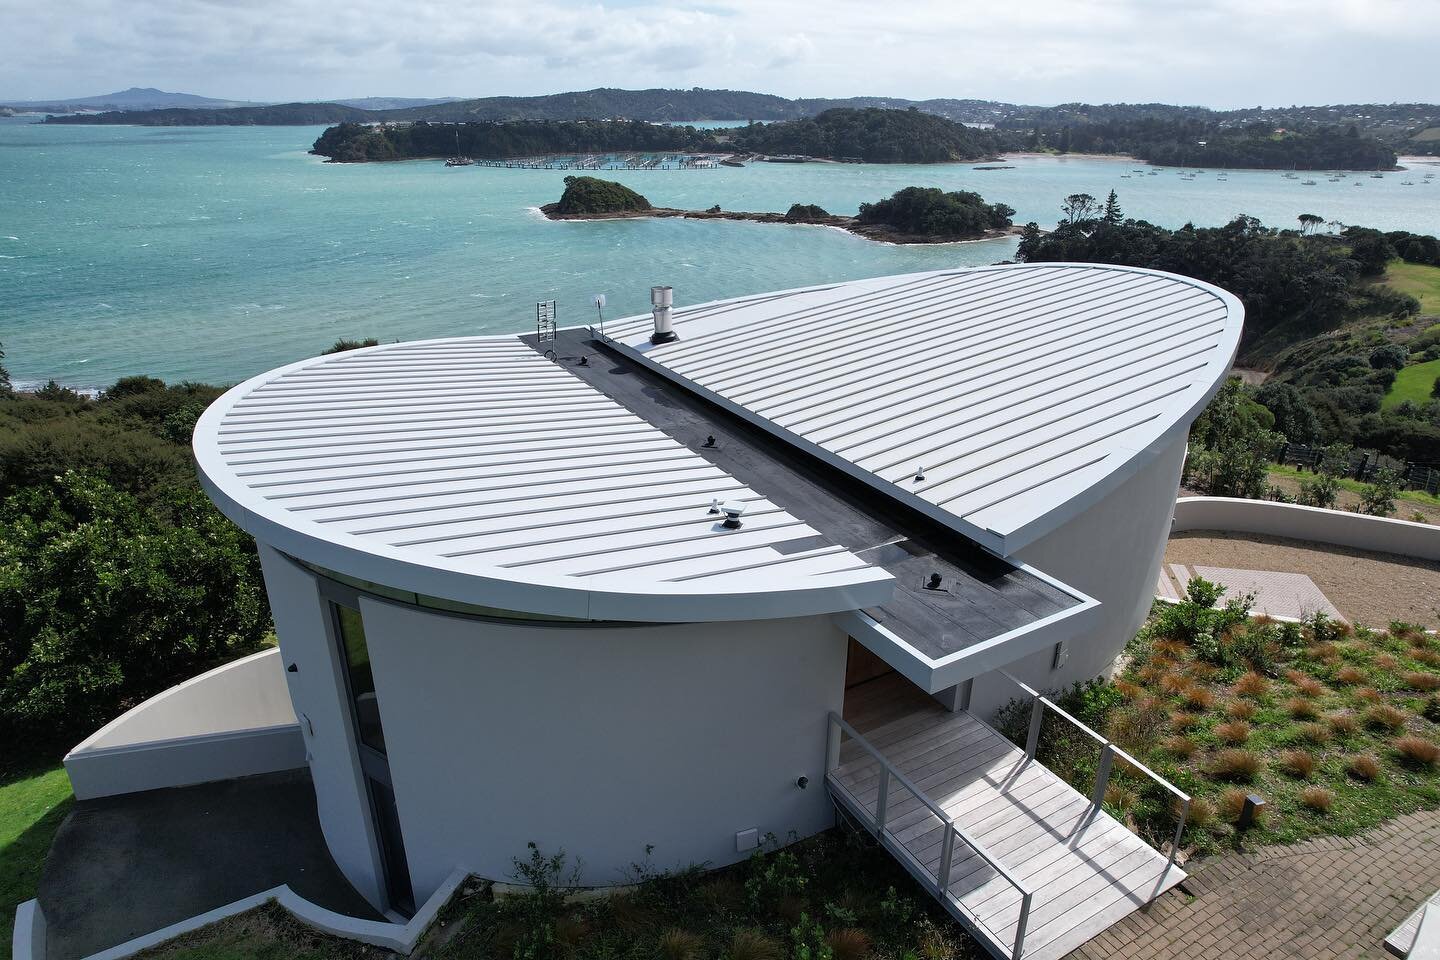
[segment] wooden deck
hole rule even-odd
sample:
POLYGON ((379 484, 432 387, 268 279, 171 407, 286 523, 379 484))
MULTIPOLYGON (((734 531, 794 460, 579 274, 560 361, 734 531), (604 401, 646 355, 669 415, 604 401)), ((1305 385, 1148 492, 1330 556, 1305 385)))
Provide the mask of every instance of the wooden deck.
MULTIPOLYGON (((1034 892, 1021 956, 1042 960, 1062 957, 1183 879, 1185 873, 1108 814, 1094 809, 1088 799, 966 711, 951 713, 894 673, 863 684, 847 692, 845 719, 970 837, 1034 892)), ((1021 893, 959 838, 955 841, 946 906, 997 956, 1011 957, 1020 913, 1021 893)), ((935 885, 945 830, 941 820, 903 784, 891 776, 886 804, 886 845, 912 872, 923 871, 935 885)), ((840 764, 830 775, 831 792, 855 814, 874 821, 881 767, 857 741, 847 739, 841 747, 840 764)))

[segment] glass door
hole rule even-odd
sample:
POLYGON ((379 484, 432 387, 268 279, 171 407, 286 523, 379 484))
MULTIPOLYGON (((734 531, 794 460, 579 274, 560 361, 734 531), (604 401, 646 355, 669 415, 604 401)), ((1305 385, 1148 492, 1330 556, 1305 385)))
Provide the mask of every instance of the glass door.
POLYGON ((363 622, 356 598, 348 597, 349 603, 331 598, 329 602, 334 630, 345 667, 347 687, 361 768, 366 784, 372 822, 380 851, 388 901, 391 909, 408 916, 413 915, 415 907, 388 761, 363 622))

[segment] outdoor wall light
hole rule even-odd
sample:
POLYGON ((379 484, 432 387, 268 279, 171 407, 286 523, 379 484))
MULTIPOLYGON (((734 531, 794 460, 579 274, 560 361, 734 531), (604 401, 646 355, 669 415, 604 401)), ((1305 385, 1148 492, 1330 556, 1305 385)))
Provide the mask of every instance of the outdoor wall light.
POLYGON ((287 666, 287 672, 292 673, 298 673, 298 667, 297 663, 293 662, 287 666))
POLYGON ((796 781, 796 786, 803 790, 808 787, 809 779, 807 776, 801 775, 796 781))

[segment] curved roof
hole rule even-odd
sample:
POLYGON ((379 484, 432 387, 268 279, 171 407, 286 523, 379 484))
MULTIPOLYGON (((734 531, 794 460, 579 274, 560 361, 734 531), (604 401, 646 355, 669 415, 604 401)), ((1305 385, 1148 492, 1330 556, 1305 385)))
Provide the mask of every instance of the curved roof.
POLYGON ((608 324, 606 334, 638 358, 739 414, 935 517, 1006 557, 1080 512, 1146 463, 1163 443, 1188 426, 1222 383, 1239 343, 1244 309, 1234 295, 1199 281, 1155 271, 1088 264, 1028 264, 966 269, 868 279, 675 309, 676 342, 651 345, 649 315, 608 324))
POLYGON ((235 386, 208 409, 195 428, 194 448, 205 489, 225 514, 264 543, 338 573, 455 601, 531 613, 600 620, 730 620, 842 611, 885 601, 893 590, 891 576, 821 537, 810 527, 515 338, 508 336, 451 339, 388 345, 305 360, 235 386), (714 498, 747 503, 742 529, 726 530, 708 510, 714 498))

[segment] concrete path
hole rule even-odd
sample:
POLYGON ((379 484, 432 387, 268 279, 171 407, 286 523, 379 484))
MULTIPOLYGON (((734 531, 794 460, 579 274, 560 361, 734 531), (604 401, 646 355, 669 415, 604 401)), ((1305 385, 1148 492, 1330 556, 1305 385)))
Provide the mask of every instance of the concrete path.
POLYGON ((1327 960, 1388 957, 1383 945, 1385 936, 1440 887, 1440 811, 1425 811, 1400 818, 1352 838, 1328 838, 1287 846, 1266 847, 1247 854, 1227 854, 1192 863, 1190 879, 1145 910, 1132 915, 1070 955, 1072 960, 1156 960, 1160 958, 1222 960, 1275 957, 1327 960))
POLYGON ((353 915, 380 919, 336 869, 321 835, 309 772, 304 770, 79 802, 61 826, 49 852, 37 896, 48 921, 48 960, 72 960, 284 883, 318 905, 353 915))
MULTIPOLYGON (((1227 589, 1218 606, 1228 600, 1254 593, 1252 612, 1295 619, 1304 619, 1319 611, 1334 619, 1347 620, 1343 615, 1307 575, 1295 573, 1226 568, 1197 565, 1192 568, 1194 574, 1227 589)), ((1157 584, 1157 596, 1174 600, 1184 595, 1191 577, 1191 569, 1181 563, 1162 565, 1157 584)))

